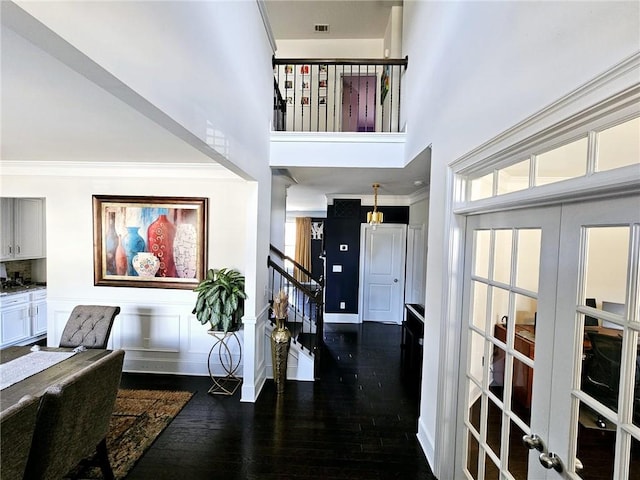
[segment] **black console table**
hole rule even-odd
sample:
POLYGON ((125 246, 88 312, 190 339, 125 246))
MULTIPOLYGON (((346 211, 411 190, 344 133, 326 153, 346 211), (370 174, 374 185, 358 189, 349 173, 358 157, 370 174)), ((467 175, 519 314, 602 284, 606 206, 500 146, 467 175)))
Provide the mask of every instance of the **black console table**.
POLYGON ((405 304, 406 314, 402 325, 401 364, 403 373, 406 378, 420 382, 422 370, 424 328, 424 306, 417 304, 405 304))

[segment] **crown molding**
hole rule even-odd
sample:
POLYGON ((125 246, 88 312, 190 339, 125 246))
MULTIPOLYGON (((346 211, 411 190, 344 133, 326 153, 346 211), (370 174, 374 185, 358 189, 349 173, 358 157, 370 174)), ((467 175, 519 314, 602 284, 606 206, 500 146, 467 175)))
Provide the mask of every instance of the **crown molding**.
POLYGON ((0 160, 0 170, 3 176, 43 176, 66 177, 95 177, 130 178, 137 175, 155 178, 179 178, 183 179, 192 178, 200 178, 235 180, 242 180, 241 178, 224 167, 215 163, 156 163, 134 162, 85 162, 53 161, 16 161, 0 160))

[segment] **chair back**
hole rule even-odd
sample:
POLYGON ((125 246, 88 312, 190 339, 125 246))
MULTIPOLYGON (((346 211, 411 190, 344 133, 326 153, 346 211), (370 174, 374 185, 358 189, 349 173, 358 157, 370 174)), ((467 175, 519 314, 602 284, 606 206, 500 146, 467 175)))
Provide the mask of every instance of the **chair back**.
POLYGON ((77 305, 72 311, 63 331, 59 346, 69 348, 74 348, 80 346, 88 348, 106 349, 111 329, 115 318, 120 312, 120 306, 77 305))
POLYGON ((60 479, 81 461, 96 451, 96 446, 105 439, 115 402, 120 381, 125 350, 116 350, 108 354, 77 373, 48 388, 42 398, 39 411, 25 478, 34 479, 60 479))
POLYGON ((23 480, 33 436, 40 398, 27 395, 18 402, 0 413, 0 480, 23 480))

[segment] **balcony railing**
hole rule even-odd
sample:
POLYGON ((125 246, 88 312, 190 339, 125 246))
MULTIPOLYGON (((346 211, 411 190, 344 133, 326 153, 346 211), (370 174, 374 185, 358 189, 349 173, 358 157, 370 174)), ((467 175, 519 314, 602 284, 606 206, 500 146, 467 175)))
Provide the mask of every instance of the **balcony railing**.
POLYGON ((274 130, 310 132, 400 132, 401 81, 408 64, 408 57, 403 59, 338 59, 334 60, 320 59, 273 59, 275 82, 274 103, 274 130))

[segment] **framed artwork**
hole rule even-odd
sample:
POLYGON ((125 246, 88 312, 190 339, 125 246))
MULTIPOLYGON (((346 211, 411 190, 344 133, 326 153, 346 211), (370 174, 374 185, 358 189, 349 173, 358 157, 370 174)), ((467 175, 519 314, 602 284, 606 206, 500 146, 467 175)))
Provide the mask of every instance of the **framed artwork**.
POLYGON ((323 65, 319 65, 319 72, 322 73, 326 73, 327 71, 327 65, 325 64, 321 64, 323 65))
POLYGON ((193 289, 206 275, 207 249, 208 199, 203 197, 158 197, 93 195, 94 261, 94 285, 101 286, 146 287, 184 289, 193 289))
POLYGON ((302 97, 301 98, 301 104, 304 105, 309 105, 309 98, 308 96, 304 96, 302 97))
POLYGON ((285 89, 291 89, 293 84, 292 81, 293 80, 285 80, 285 89))
POLYGON ((295 102, 293 102, 293 98, 292 96, 288 96, 286 100, 287 102, 287 104, 291 105, 295 102))
POLYGON ((326 88, 327 86, 327 81, 326 79, 322 79, 320 80, 319 81, 319 88, 326 88))
POLYGON ((326 96, 319 96, 319 105, 326 105, 326 96))
POLYGON ((303 81, 302 84, 302 89, 309 89, 309 81, 303 81))
POLYGON ((286 65, 285 68, 285 74, 291 74, 293 71, 293 65, 286 65))
POLYGON ((300 69, 300 73, 304 75, 305 75, 309 74, 310 68, 310 66, 308 65, 301 65, 300 69))

